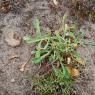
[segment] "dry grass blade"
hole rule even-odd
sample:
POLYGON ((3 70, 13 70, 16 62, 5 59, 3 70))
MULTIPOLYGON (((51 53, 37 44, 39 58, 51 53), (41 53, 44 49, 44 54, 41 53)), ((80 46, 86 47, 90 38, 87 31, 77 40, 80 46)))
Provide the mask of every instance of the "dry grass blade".
POLYGON ((20 71, 23 72, 24 72, 25 68, 27 63, 29 63, 31 58, 31 53, 30 56, 28 60, 26 61, 28 62, 23 63, 20 67, 20 71))

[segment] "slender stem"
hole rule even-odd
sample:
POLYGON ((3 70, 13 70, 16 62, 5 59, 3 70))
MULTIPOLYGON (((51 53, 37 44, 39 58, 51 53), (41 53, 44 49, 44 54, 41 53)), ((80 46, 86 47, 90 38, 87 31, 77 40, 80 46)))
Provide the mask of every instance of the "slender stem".
POLYGON ((43 59, 50 55, 51 51, 47 52, 49 53, 44 54, 41 58, 43 59))

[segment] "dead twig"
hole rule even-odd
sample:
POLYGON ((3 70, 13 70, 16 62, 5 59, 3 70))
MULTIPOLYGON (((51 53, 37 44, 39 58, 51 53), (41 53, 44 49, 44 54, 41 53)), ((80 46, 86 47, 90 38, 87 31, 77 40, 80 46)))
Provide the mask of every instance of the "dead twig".
POLYGON ((26 62, 21 65, 20 70, 22 72, 24 72, 25 68, 27 63, 29 63, 30 60, 32 55, 30 55, 29 59, 26 61, 28 62, 26 62))

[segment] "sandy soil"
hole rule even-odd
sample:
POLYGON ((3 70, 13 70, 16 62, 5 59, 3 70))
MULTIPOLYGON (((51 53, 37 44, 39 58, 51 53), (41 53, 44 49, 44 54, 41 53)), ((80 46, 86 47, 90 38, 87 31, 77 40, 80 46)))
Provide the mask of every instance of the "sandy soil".
MULTIPOLYGON (((33 95, 31 85, 31 75, 35 72, 35 68, 37 68, 31 64, 27 64, 24 72, 20 72, 19 68, 21 64, 22 64, 26 63, 30 56, 30 52, 32 48, 32 46, 26 45, 22 40, 21 43, 16 47, 9 46, 5 39, 8 37, 5 35, 11 32, 13 32, 17 33, 21 38, 25 35, 28 34, 34 35, 32 34, 35 33, 32 25, 32 21, 35 16, 37 16, 40 18, 42 29, 43 31, 47 27, 54 29, 55 29, 58 24, 58 20, 57 22, 58 17, 57 15, 61 16, 62 15, 63 15, 65 9, 64 6, 60 5, 62 6, 59 8, 55 8, 49 0, 9 0, 11 1, 10 5, 11 7, 6 13, 4 10, 0 9, 0 95, 33 95)), ((89 44, 85 46, 86 47, 80 47, 78 50, 86 61, 86 66, 83 71, 78 83, 74 85, 78 94, 79 95, 95 95, 95 52, 95 47, 89 45, 90 42, 94 42, 95 40, 95 24, 89 23, 90 22, 85 22, 81 27, 83 39, 82 40, 89 44)), ((3 0, 1 0, 0 2, 1 4, 3 0)))

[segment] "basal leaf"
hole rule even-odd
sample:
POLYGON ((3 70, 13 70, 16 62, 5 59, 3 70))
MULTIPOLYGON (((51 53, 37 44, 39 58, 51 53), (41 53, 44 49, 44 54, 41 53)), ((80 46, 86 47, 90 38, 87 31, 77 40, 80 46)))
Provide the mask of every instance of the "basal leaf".
POLYGON ((41 62, 42 58, 40 57, 38 58, 34 58, 32 59, 32 63, 36 64, 41 62))
POLYGON ((31 36, 24 36, 23 39, 26 43, 30 44, 38 42, 44 40, 49 40, 51 38, 47 35, 43 36, 39 37, 41 38, 33 38, 33 40, 31 36))
POLYGON ((55 76, 59 77, 57 78, 62 78, 63 76, 61 71, 62 70, 57 68, 53 65, 52 64, 52 68, 54 72, 55 76))
POLYGON ((61 63, 62 70, 63 72, 63 76, 66 78, 70 78, 70 76, 66 67, 64 67, 66 66, 61 63))
POLYGON ((61 37, 58 31, 55 32, 56 36, 56 38, 61 44, 61 37))
POLYGON ((39 58, 41 54, 41 51, 39 50, 35 52, 35 58, 39 58))
POLYGON ((38 18, 36 16, 33 22, 34 27, 36 30, 36 36, 37 38, 41 37, 40 27, 40 23, 38 18))

